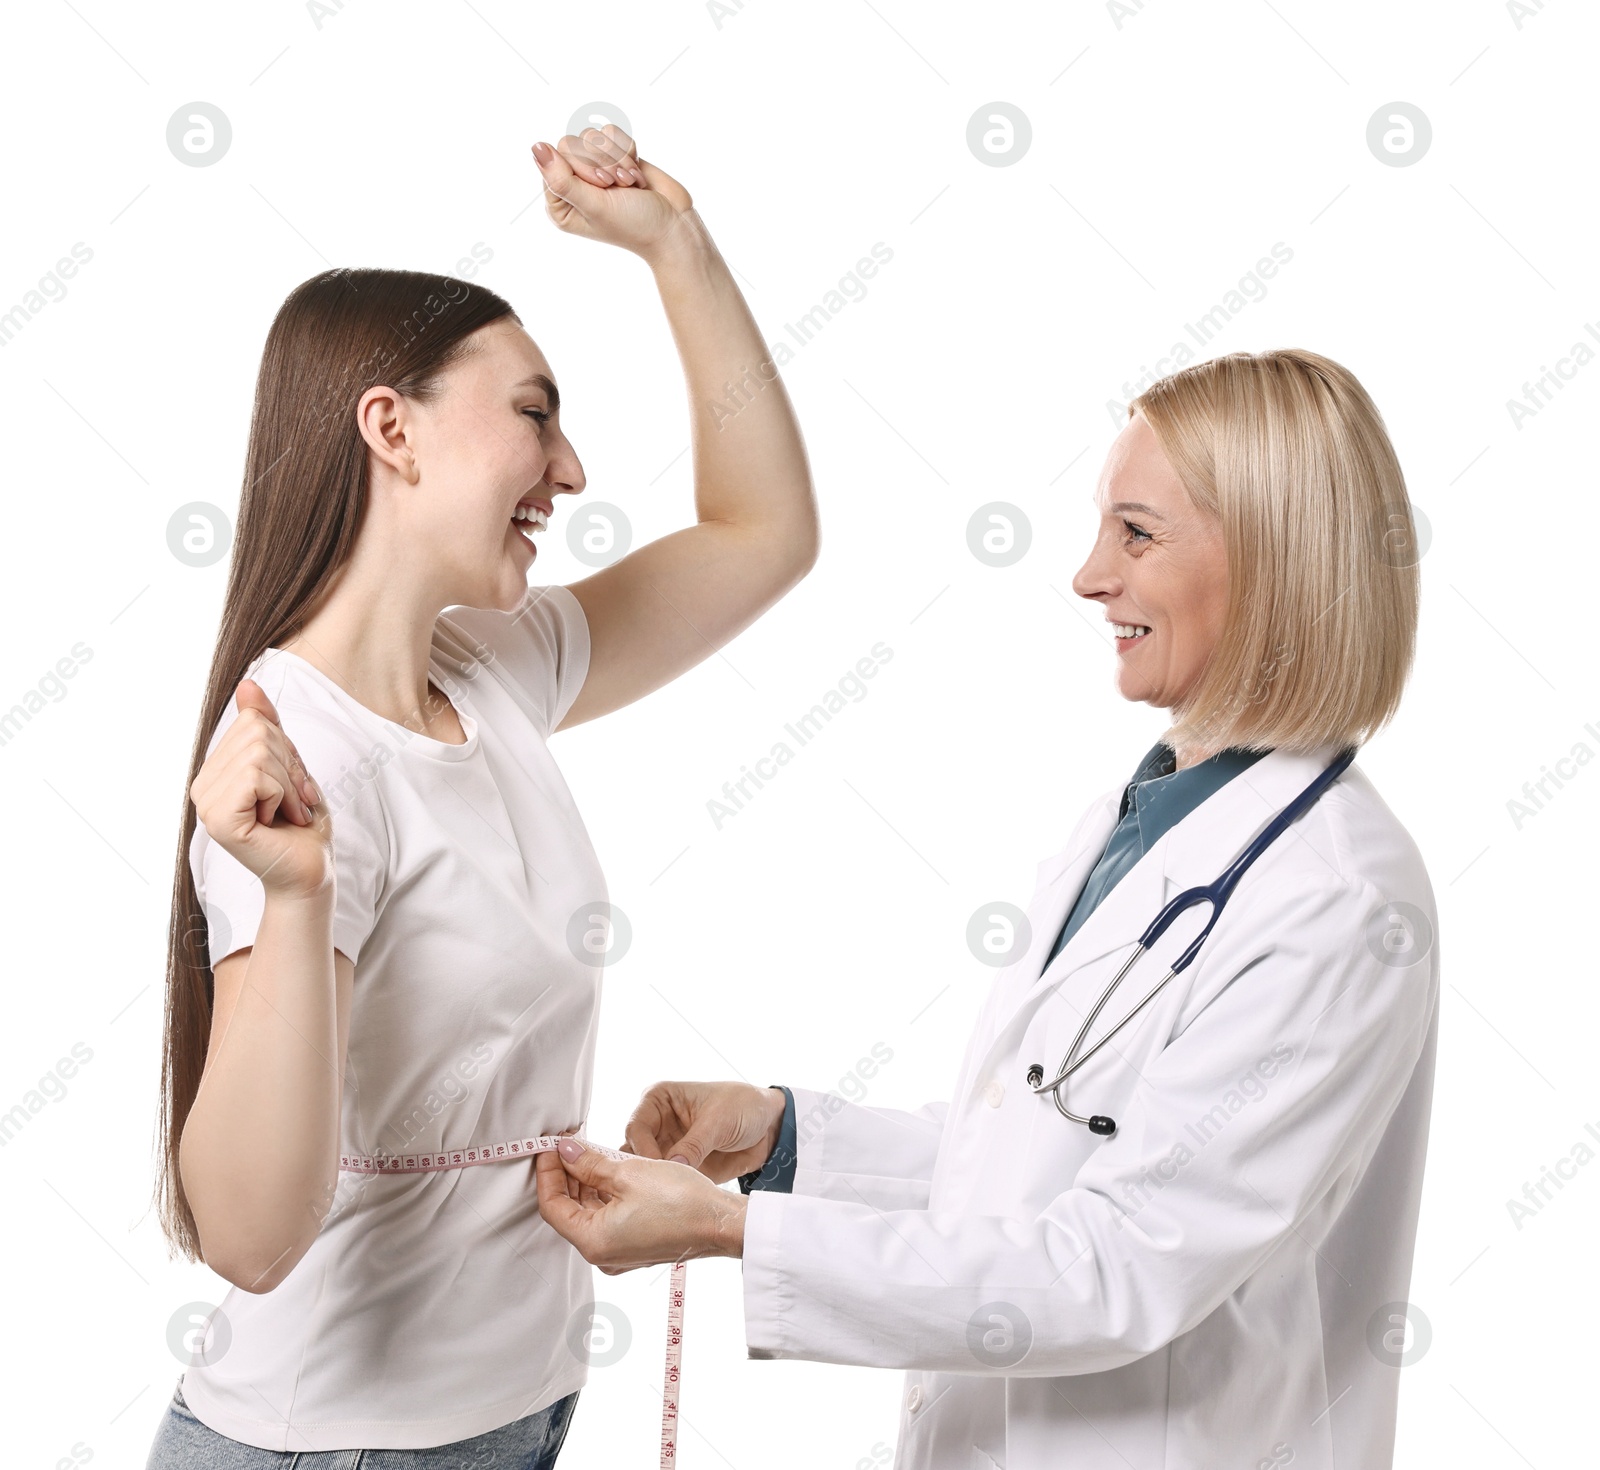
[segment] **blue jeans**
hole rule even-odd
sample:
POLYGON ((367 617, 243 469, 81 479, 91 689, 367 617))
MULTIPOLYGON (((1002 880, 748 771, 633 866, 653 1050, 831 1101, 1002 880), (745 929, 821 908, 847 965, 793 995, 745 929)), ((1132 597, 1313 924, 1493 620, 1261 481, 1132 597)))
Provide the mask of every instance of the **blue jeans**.
POLYGON ((579 1394, 572 1393, 544 1409, 472 1438, 440 1446, 410 1449, 355 1449, 309 1452, 280 1452, 243 1444, 204 1425, 187 1406, 179 1384, 155 1438, 145 1470, 553 1470, 579 1394))

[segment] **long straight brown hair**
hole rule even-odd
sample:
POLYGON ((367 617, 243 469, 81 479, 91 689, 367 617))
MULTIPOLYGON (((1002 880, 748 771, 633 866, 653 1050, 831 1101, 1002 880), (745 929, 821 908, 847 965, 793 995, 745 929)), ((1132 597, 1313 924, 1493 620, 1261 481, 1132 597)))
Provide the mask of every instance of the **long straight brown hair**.
POLYGON ((486 288, 427 273, 378 269, 335 269, 307 279, 288 295, 269 329, 258 374, 226 593, 185 786, 170 917, 155 1205, 171 1252, 201 1260, 200 1240, 178 1169, 179 1144, 203 1074, 214 1000, 207 925, 190 868, 188 852, 198 818, 190 792, 215 728, 251 660, 301 629, 351 555, 363 523, 369 494, 367 450, 353 412, 364 391, 379 384, 424 404, 439 396, 444 371, 474 349, 468 339, 482 327, 507 317, 522 323, 506 300, 486 288))

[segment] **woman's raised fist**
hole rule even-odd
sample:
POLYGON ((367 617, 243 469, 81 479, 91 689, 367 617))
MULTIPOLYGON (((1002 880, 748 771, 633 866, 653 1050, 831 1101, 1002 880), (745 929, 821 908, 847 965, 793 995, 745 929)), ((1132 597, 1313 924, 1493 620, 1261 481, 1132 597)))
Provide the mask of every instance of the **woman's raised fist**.
POLYGON ((256 682, 245 677, 236 688, 237 715, 198 772, 189 793, 208 836, 258 877, 269 890, 293 896, 312 896, 333 883, 332 822, 321 794, 283 728, 273 704, 256 682))

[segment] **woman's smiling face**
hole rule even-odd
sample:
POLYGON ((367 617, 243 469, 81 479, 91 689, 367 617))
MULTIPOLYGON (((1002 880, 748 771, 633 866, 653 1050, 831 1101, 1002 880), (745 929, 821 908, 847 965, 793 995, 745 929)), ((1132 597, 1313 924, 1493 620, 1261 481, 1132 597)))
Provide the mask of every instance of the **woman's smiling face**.
POLYGON ((1180 704, 1196 684, 1216 646, 1223 627, 1228 595, 1228 567, 1220 523, 1194 505, 1146 419, 1136 413, 1113 442, 1095 494, 1101 520, 1091 553, 1072 581, 1079 596, 1100 603, 1116 637, 1118 689, 1124 698, 1170 709, 1180 704), (1130 629, 1140 630, 1135 637, 1119 636, 1130 629))
POLYGON ((538 521, 517 518, 519 504, 552 517, 560 495, 580 493, 586 483, 580 460, 560 426, 559 401, 550 367, 535 343, 513 319, 502 319, 475 332, 474 350, 445 372, 438 396, 429 402, 400 399, 388 388, 369 389, 359 410, 369 445, 383 444, 389 494, 378 497, 374 509, 386 522, 382 542, 387 557, 425 565, 432 595, 441 603, 514 610, 526 593, 529 567, 537 555, 532 537, 543 529, 538 521))

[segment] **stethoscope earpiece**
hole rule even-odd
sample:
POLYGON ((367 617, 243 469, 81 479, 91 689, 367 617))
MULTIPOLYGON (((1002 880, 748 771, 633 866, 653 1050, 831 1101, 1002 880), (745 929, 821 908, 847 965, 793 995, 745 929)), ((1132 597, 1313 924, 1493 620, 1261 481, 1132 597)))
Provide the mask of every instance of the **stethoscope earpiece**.
MULTIPOLYGON (((1107 1115, 1091 1115, 1085 1122, 1092 1133, 1102 1136, 1110 1136, 1116 1132, 1116 1121, 1107 1115)), ((1035 1063, 1028 1067, 1026 1074, 1026 1084, 1031 1089, 1039 1089, 1044 1077, 1044 1070, 1041 1064, 1035 1063)))

